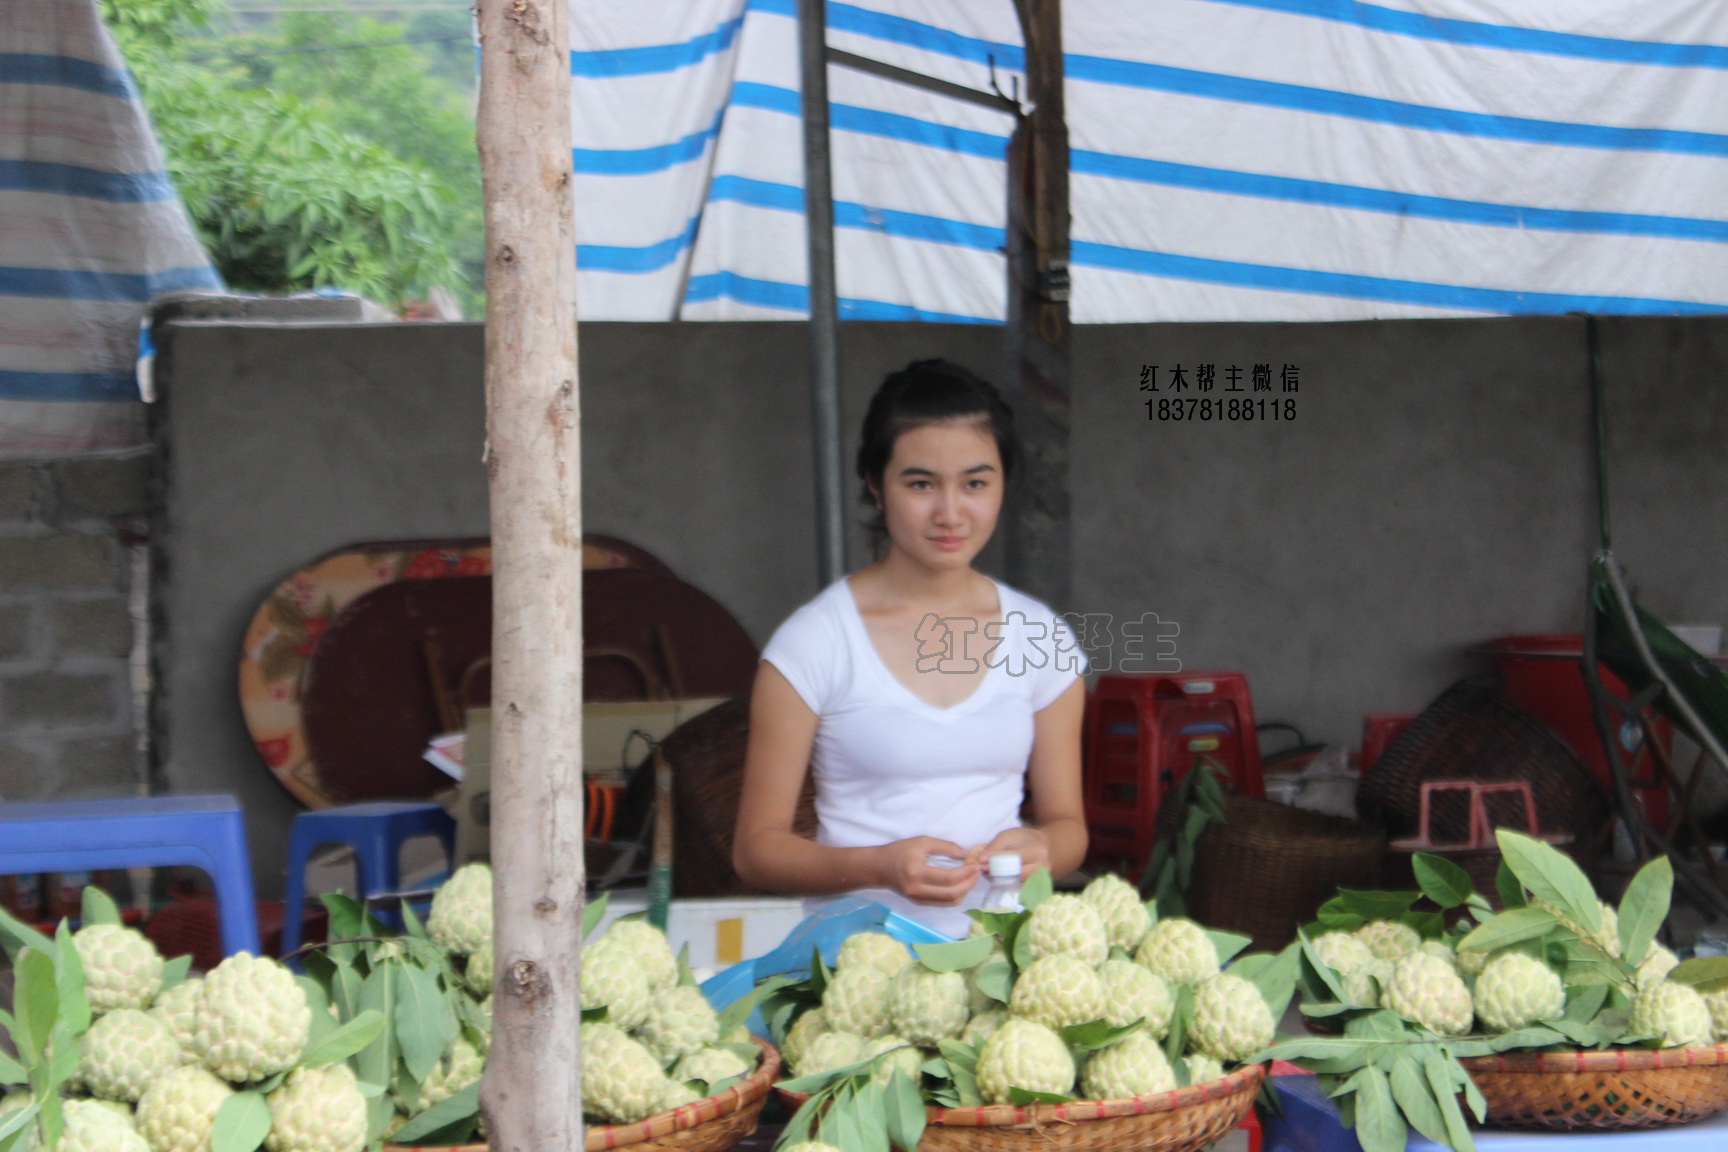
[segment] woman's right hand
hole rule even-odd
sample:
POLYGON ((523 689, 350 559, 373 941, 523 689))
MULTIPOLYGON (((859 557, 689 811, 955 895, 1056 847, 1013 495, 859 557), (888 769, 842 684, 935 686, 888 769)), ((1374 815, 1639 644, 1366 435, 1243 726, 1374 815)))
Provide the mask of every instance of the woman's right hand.
POLYGON ((957 867, 944 867, 928 862, 931 856, 945 856, 960 862, 967 857, 967 851, 954 843, 927 836, 918 836, 889 843, 880 847, 882 873, 879 886, 893 889, 916 903, 943 906, 957 905, 970 891, 983 871, 977 862, 966 862, 957 867))

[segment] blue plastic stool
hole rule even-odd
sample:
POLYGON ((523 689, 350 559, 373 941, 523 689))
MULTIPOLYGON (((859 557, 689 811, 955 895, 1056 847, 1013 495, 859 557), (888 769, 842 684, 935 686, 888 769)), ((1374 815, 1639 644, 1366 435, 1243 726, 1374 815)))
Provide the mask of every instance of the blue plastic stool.
MULTIPOLYGON (((438 803, 385 801, 356 804, 297 814, 291 830, 281 950, 284 957, 299 947, 305 892, 305 871, 312 852, 323 844, 338 843, 352 847, 357 859, 360 894, 363 899, 397 891, 400 885, 399 850, 407 840, 424 835, 437 835, 443 843, 447 860, 454 861, 455 823, 438 803)), ((379 918, 390 921, 391 915, 384 912, 379 918)))
POLYGON ((224 954, 261 952, 243 812, 234 798, 220 794, 96 800, 0 803, 0 875, 182 865, 197 866, 209 876, 215 887, 224 954))

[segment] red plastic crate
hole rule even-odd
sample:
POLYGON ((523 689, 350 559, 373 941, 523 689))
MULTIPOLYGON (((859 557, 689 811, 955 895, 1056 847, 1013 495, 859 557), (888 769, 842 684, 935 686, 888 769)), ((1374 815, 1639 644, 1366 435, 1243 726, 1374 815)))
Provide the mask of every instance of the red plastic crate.
POLYGON ((1161 800, 1203 755, 1223 765, 1230 790, 1249 796, 1264 796, 1262 769, 1247 678, 1240 672, 1200 672, 1175 675, 1104 674, 1089 698, 1085 724, 1084 808, 1090 835, 1087 868, 1140 876, 1153 846, 1161 800))

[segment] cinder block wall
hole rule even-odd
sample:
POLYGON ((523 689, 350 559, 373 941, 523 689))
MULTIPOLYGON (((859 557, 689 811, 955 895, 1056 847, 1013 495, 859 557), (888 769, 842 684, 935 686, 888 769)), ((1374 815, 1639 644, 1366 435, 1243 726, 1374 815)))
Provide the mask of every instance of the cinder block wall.
POLYGON ((131 547, 141 545, 148 499, 149 457, 136 453, 128 456, 0 462, 0 797, 9 800, 124 794, 137 791, 143 762, 136 745, 129 660, 134 634, 128 603, 131 547))

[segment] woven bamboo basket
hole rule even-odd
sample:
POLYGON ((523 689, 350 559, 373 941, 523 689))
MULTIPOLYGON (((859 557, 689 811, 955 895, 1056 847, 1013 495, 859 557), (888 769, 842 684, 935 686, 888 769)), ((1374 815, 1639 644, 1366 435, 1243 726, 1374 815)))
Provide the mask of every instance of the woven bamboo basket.
POLYGON ((1461 1059, 1485 1098, 1488 1126, 1578 1131, 1650 1127, 1700 1120, 1728 1109, 1728 1043, 1710 1047, 1505 1054, 1461 1059))
MULTIPOLYGON (((1119 1148, 1140 1152, 1192 1152, 1204 1148, 1234 1129, 1251 1109, 1266 1072, 1263 1065, 1247 1065, 1221 1079, 1163 1093, 1125 1099, 1029 1105, 987 1105, 963 1108, 927 1108, 927 1124, 917 1152, 1116 1152, 1119 1148)), ((803 1094, 781 1093, 784 1100, 794 1107, 806 1098, 803 1094)))
MULTIPOLYGON (((750 1077, 714 1096, 626 1125, 589 1125, 585 1130, 584 1152, 597 1152, 629 1146, 641 1152, 726 1152, 755 1130, 758 1118, 782 1063, 777 1049, 757 1038, 763 1053, 759 1065, 750 1077)), ((436 1146, 402 1146, 386 1144, 384 1152, 488 1152, 488 1145, 436 1146)))

